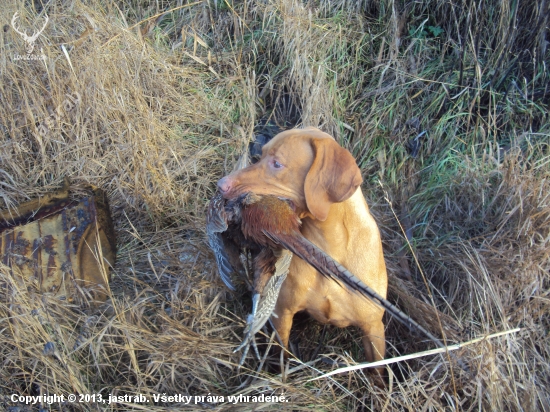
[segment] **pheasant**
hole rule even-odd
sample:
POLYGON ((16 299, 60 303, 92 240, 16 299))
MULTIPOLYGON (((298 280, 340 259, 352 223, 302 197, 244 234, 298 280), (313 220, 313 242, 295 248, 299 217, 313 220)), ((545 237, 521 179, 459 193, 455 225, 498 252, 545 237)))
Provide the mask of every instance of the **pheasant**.
POLYGON ((254 336, 265 324, 273 312, 281 286, 288 272, 293 253, 311 265, 323 275, 332 279, 342 286, 362 294, 384 308, 412 331, 420 331, 440 347, 444 347, 440 340, 360 280, 300 233, 300 221, 291 203, 275 196, 247 193, 231 200, 226 200, 218 193, 210 202, 207 218, 207 231, 210 245, 215 255, 220 277, 230 289, 235 290, 230 276, 234 268, 239 266, 239 252, 247 247, 254 258, 253 306, 252 313, 248 318, 244 341, 236 350, 246 347, 240 366, 243 362, 251 342, 258 353, 253 340, 254 336))

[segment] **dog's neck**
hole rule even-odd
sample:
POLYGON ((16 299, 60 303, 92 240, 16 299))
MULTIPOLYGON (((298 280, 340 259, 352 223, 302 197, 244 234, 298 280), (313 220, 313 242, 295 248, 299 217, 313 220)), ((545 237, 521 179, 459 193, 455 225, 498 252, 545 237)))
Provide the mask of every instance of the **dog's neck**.
POLYGON ((346 201, 332 204, 326 220, 322 221, 315 219, 309 212, 303 213, 301 232, 311 241, 321 247, 325 244, 328 245, 339 244, 345 247, 354 237, 350 234, 355 231, 357 227, 363 227, 365 226, 357 223, 372 219, 368 210, 364 196, 359 187, 356 192, 349 198, 346 201), (327 240, 327 236, 335 237, 327 240), (334 242, 335 238, 339 241, 334 242))

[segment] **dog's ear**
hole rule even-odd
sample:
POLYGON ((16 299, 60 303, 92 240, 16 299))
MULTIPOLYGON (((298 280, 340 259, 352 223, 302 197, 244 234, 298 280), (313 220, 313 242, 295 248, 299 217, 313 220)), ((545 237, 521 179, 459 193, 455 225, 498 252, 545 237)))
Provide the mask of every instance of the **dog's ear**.
POLYGON ((311 139, 311 143, 314 155, 314 159, 311 167, 305 179, 304 190, 307 207, 312 215, 317 219, 322 221, 326 220, 331 204, 347 200, 356 190, 358 186, 362 183, 362 179, 360 171, 353 157, 350 152, 340 146, 334 139, 324 138, 311 139))

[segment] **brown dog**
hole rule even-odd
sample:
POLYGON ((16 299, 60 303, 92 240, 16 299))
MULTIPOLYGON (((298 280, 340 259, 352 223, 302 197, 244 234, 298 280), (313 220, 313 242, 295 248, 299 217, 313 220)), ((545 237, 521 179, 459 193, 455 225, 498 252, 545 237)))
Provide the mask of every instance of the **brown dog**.
MULTIPOLYGON (((230 174, 218 181, 218 187, 225 198, 230 199, 247 192, 268 195, 275 195, 292 201, 302 222, 301 234, 327 253, 380 295, 385 297, 387 289, 387 276, 379 230, 370 213, 360 187, 362 180, 359 168, 351 154, 340 146, 331 136, 315 128, 309 127, 304 129, 294 129, 280 133, 263 147, 262 156, 258 163, 230 174)), ((294 313, 304 310, 320 322, 333 324, 339 327, 354 325, 362 329, 365 354, 368 361, 380 360, 384 357, 385 349, 384 326, 382 322, 383 309, 358 293, 352 292, 326 277, 295 255, 291 263, 289 273, 280 292, 272 320, 285 346, 287 346, 294 313)))

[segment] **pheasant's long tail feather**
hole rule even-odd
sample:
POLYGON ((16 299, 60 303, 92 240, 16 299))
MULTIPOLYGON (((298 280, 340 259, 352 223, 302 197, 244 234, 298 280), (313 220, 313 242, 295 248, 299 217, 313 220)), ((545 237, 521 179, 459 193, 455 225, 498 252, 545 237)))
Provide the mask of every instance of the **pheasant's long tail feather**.
POLYGON ((343 284, 353 290, 361 293, 367 297, 376 304, 384 308, 400 322, 414 332, 418 330, 440 347, 444 347, 443 343, 431 333, 383 297, 377 293, 322 250, 298 233, 292 236, 283 236, 273 233, 264 232, 266 236, 283 247, 289 250, 318 270, 321 274, 334 280, 341 285, 343 284))
MULTIPOLYGON (((255 334, 263 327, 272 314, 276 304, 281 287, 289 271, 289 267, 293 256, 291 252, 283 249, 281 254, 275 264, 275 271, 264 287, 263 294, 257 293, 253 296, 253 304, 252 311, 247 320, 247 325, 244 332, 245 336, 241 345, 234 350, 235 353, 245 347, 239 366, 243 364, 247 354, 249 345, 255 343, 254 338, 255 334)), ((254 345, 256 353, 258 353, 257 349, 254 345)))

